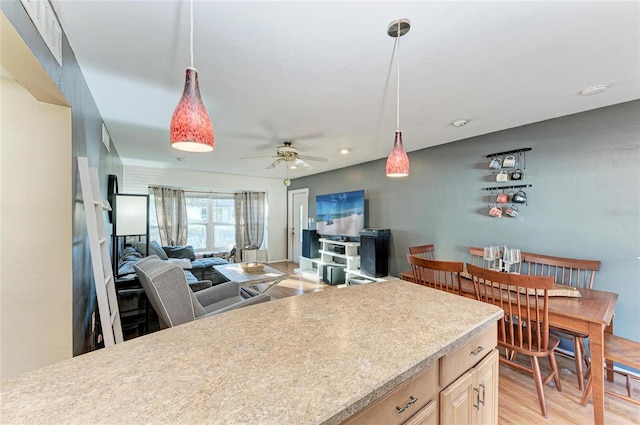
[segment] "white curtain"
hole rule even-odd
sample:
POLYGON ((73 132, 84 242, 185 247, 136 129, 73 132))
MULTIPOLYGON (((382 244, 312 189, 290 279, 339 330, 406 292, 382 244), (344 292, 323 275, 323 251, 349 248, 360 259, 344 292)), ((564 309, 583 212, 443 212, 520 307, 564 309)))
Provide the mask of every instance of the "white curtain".
POLYGON ((188 234, 188 225, 186 207, 185 195, 183 190, 172 188, 157 186, 151 186, 150 189, 154 197, 155 203, 158 226, 162 246, 179 246, 186 245, 188 234))
POLYGON ((257 249, 262 246, 264 239, 264 235, 266 207, 265 199, 267 195, 263 192, 240 192, 234 194, 234 200, 236 224, 236 245, 239 252, 243 249, 249 247, 257 249))

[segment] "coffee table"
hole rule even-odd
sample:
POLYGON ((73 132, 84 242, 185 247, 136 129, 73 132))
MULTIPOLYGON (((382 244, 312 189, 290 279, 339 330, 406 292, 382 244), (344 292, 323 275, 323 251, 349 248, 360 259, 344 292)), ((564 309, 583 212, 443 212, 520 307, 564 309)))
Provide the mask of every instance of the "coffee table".
POLYGON ((236 281, 244 288, 249 287, 254 291, 258 293, 263 293, 289 276, 288 274, 280 271, 269 266, 265 265, 263 271, 255 273, 246 272, 241 268, 240 263, 231 263, 229 264, 219 265, 213 266, 214 269, 230 281, 236 281), (255 285, 268 282, 270 283, 268 287, 261 291, 255 285))

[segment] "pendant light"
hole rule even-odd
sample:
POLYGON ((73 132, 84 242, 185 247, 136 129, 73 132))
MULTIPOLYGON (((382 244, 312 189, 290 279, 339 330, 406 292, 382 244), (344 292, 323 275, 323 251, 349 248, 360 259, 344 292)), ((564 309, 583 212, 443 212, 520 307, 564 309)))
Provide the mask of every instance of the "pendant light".
POLYGON ((202 101, 199 89, 197 70, 193 66, 193 0, 190 1, 190 22, 191 26, 190 35, 190 51, 191 61, 190 65, 186 70, 186 77, 184 89, 182 96, 171 118, 170 133, 170 142, 172 147, 179 150, 194 152, 208 152, 214 150, 214 136, 213 125, 202 101))
POLYGON ((397 72, 397 104, 396 113, 397 125, 394 143, 392 150, 387 159, 386 166, 386 177, 405 177, 409 175, 410 166, 408 157, 402 143, 402 133, 400 130, 400 43, 400 37, 407 33, 410 28, 410 22, 406 19, 398 19, 389 25, 387 31, 388 35, 396 38, 397 72))

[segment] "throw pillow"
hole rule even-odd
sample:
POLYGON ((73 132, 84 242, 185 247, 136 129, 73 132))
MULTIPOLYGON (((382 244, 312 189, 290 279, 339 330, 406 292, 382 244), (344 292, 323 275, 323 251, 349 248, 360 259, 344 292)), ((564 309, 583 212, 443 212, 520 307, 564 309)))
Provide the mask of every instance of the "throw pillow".
POLYGON ((142 256, 147 256, 147 246, 146 242, 142 242, 136 241, 138 242, 132 242, 131 244, 135 250, 139 252, 142 256))
POLYGON ((120 259, 121 262, 132 261, 136 261, 142 258, 142 254, 141 254, 133 247, 125 247, 121 254, 120 259))
POLYGON ((189 245, 185 246, 164 246, 162 247, 166 254, 170 258, 185 258, 193 261, 196 259, 195 252, 192 246, 189 245))
POLYGON ((167 254, 165 252, 157 241, 151 241, 149 245, 149 255, 156 255, 162 260, 167 260, 168 258, 167 254))

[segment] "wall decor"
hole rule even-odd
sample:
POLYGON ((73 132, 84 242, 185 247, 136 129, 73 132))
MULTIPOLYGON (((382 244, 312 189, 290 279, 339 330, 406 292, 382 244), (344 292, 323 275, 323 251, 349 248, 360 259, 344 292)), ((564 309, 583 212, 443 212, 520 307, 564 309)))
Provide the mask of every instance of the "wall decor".
MULTIPOLYGON (((528 205, 529 197, 524 189, 533 187, 531 184, 519 184, 515 185, 502 185, 483 188, 482 190, 487 192, 487 198, 488 216, 499 218, 503 217, 516 218, 521 214, 519 207, 528 205), (510 200, 512 205, 506 207, 510 200)), ((527 147, 507 151, 488 154, 485 158, 489 159, 488 168, 491 175, 490 179, 498 183, 507 183, 511 181, 521 181, 525 179, 526 159, 526 152, 532 151, 532 148, 527 147)))

